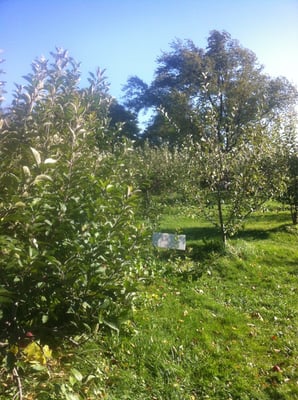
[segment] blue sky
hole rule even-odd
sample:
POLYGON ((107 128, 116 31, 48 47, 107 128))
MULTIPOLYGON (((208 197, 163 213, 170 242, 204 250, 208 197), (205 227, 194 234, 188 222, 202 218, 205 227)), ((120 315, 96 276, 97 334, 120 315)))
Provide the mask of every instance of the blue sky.
POLYGON ((265 71, 273 76, 283 75, 298 87, 298 0, 136 0, 0 0, 0 49, 3 49, 2 57, 6 59, 4 66, 6 73, 3 79, 7 81, 8 100, 14 88, 13 82, 24 83, 22 76, 30 72, 30 64, 37 57, 43 55, 49 58, 49 53, 57 46, 67 49, 76 60, 81 62, 82 84, 86 81, 89 71, 94 71, 97 66, 106 70, 111 94, 120 100, 122 86, 126 83, 129 76, 136 75, 149 83, 153 76, 156 65, 156 58, 164 51, 169 50, 169 45, 175 38, 192 40, 200 47, 205 48, 209 32, 214 29, 227 31, 245 47, 255 52, 260 63, 265 65, 265 71))

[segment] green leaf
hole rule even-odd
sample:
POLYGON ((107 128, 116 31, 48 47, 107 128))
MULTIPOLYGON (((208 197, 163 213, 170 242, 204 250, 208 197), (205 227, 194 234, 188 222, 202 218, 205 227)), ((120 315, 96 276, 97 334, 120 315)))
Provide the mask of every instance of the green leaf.
POLYGON ((83 376, 76 368, 72 368, 71 370, 72 376, 77 380, 75 381, 81 382, 83 380, 83 376))
POLYGON ((4 288, 0 288, 0 304, 3 303, 10 303, 12 302, 12 298, 11 298, 13 294, 4 288))
POLYGON ((54 164, 58 161, 52 158, 47 158, 44 162, 44 164, 54 164))
POLYGON ((34 365, 32 362, 31 367, 33 370, 39 372, 48 370, 47 369, 47 367, 38 363, 34 363, 34 365))
POLYGON ((52 181, 52 179, 49 175, 43 174, 41 174, 37 176, 36 177, 34 181, 34 184, 37 184, 44 181, 52 181))
POLYGON ((78 394, 74 393, 67 393, 67 400, 80 400, 80 396, 78 394))
POLYGON ((28 166, 23 166, 23 171, 26 177, 27 175, 27 177, 31 176, 31 174, 30 170, 28 166))
POLYGON ((43 316, 42 314, 42 323, 45 324, 48 320, 48 315, 44 314, 43 316))
POLYGON ((119 328, 113 323, 107 321, 103 321, 104 324, 109 327, 113 330, 117 332, 118 335, 119 333, 119 328))
POLYGON ((37 165, 39 166, 41 163, 41 158, 40 154, 35 148, 31 147, 30 148, 31 150, 35 159, 37 165))

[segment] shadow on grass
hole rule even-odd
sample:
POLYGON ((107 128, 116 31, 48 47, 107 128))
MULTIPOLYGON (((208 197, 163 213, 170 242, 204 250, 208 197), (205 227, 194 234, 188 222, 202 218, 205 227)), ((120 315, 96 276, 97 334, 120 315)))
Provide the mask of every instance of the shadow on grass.
POLYGON ((189 243, 188 249, 187 256, 194 261, 205 262, 215 258, 224 254, 224 248, 222 243, 219 238, 217 239, 204 239, 198 243, 189 243))
MULTIPOLYGON (((237 239, 256 240, 267 240, 272 233, 277 233, 286 231, 289 225, 288 220, 284 215, 281 215, 278 223, 276 225, 276 216, 272 215, 268 215, 266 216, 261 216, 262 221, 264 221, 264 225, 259 228, 251 227, 244 228, 239 230, 239 231, 233 238, 237 239)), ((207 242, 210 241, 220 241, 220 233, 218 228, 211 226, 205 226, 201 227, 200 226, 196 227, 184 227, 179 233, 185 234, 188 242, 203 241, 207 242)), ((259 217, 252 217, 257 221, 261 221, 257 219, 259 217)))
POLYGON ((238 239, 251 240, 249 241, 260 240, 265 240, 269 238, 271 234, 282 233, 291 233, 291 225, 288 223, 280 223, 279 225, 267 228, 253 229, 247 228, 239 231, 234 237, 234 238, 238 239))
POLYGON ((279 393, 277 389, 274 387, 279 387, 277 386, 281 383, 278 377, 274 377, 267 379, 268 383, 271 386, 267 388, 266 387, 265 392, 268 394, 270 399, 273 400, 286 400, 289 398, 284 395, 279 393))
POLYGON ((213 239, 212 240, 216 239, 220 237, 219 232, 217 228, 212 226, 208 227, 204 226, 205 227, 186 227, 182 229, 182 233, 185 234, 188 241, 207 240, 213 239))
POLYGON ((220 240, 207 240, 206 239, 196 242, 192 242, 188 244, 185 251, 178 250, 172 249, 156 249, 156 255, 160 260, 167 261, 171 261, 171 259, 174 263, 176 259, 185 260, 190 260, 194 261, 203 266, 203 264, 208 265, 208 261, 214 260, 216 258, 224 254, 224 249, 222 244, 220 240))
POLYGON ((251 241, 260 240, 265 240, 269 238, 271 230, 248 229, 247 229, 246 229, 238 232, 233 238, 234 239, 242 239, 251 241))
POLYGON ((258 224, 263 221, 265 223, 275 224, 285 223, 289 223, 290 219, 291 219, 290 214, 290 212, 282 212, 266 213, 266 212, 262 214, 261 213, 255 214, 251 214, 249 217, 247 221, 250 223, 256 223, 258 224))
MULTIPOLYGON (((208 226, 184 226, 178 233, 186 235, 187 246, 185 252, 174 250, 166 250, 158 255, 163 259, 187 258, 194 261, 205 262, 220 256, 224 254, 225 252, 221 239, 219 229, 212 225, 208 226)), ((247 221, 247 227, 242 229, 234 236, 231 239, 235 240, 240 239, 250 242, 268 240, 272 234, 287 232, 289 229, 289 215, 283 212, 283 213, 266 214, 252 215, 247 221)), ((171 228, 169 232, 175 233, 171 228)))

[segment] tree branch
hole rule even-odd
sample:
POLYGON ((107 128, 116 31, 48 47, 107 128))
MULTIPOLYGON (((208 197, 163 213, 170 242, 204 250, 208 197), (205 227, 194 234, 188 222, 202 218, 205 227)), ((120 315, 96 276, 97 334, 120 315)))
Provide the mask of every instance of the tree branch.
MULTIPOLYGON (((18 388, 18 393, 17 393, 19 396, 19 400, 23 400, 22 384, 21 381, 20 377, 18 373, 18 371, 16 367, 14 367, 13 370, 13 377, 16 379, 18 388)), ((15 394, 14 399, 16 396, 15 394)))

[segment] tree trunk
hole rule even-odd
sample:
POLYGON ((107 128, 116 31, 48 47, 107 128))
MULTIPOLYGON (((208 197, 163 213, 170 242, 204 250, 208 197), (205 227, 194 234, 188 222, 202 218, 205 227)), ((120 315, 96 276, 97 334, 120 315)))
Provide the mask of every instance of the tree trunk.
POLYGON ((296 225, 298 224, 298 204, 296 205, 291 206, 291 215, 293 224, 296 225))
POLYGON ((222 243, 225 248, 226 245, 227 236, 226 238, 226 232, 223 215, 222 203, 221 199, 220 190, 218 190, 217 193, 217 202, 218 212, 220 227, 220 231, 221 235, 222 243))

